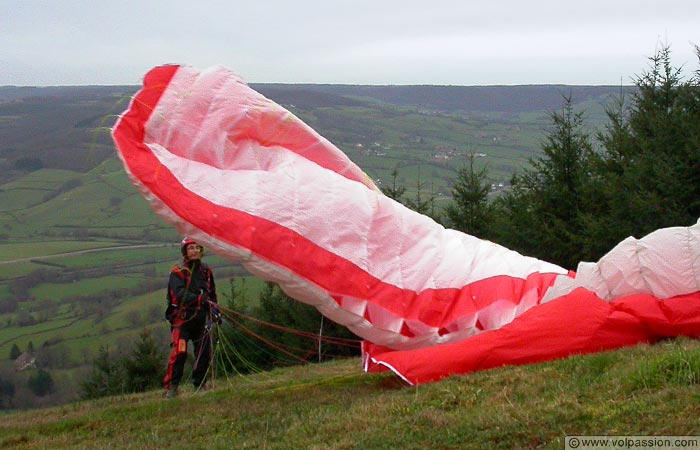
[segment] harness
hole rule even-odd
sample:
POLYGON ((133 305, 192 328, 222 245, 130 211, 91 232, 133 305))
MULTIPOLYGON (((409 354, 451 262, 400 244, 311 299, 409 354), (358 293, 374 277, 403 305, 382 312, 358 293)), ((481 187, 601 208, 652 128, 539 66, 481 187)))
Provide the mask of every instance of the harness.
MULTIPOLYGON (((171 286, 168 287, 167 298, 168 303, 165 315, 166 319, 174 326, 178 326, 185 322, 193 319, 202 308, 204 301, 211 289, 211 279, 208 267, 200 264, 195 270, 199 270, 202 274, 205 282, 205 287, 200 289, 199 295, 197 297, 196 301, 181 305, 180 301, 171 286)), ((183 281, 185 285, 185 296, 189 291, 190 285, 192 278, 192 272, 188 267, 182 268, 178 266, 174 266, 171 270, 171 274, 173 274, 183 281)))

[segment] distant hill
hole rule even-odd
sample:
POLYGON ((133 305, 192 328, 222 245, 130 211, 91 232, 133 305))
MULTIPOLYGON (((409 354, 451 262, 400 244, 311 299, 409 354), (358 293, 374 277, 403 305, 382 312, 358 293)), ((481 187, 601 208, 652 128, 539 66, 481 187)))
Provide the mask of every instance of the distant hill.
MULTIPOLYGON (((119 113, 125 110, 132 95, 138 90, 140 86, 81 86, 27 87, 1 86, 0 91, 0 168, 10 177, 13 170, 19 167, 35 169, 40 167, 85 172, 115 155, 109 131, 119 113)), ((454 114, 485 113, 503 114, 542 113, 560 109, 564 95, 570 95, 576 105, 593 105, 599 110, 614 97, 630 91, 632 87, 543 85, 513 86, 391 86, 312 84, 268 84, 252 83, 252 87, 273 100, 295 111, 310 111, 320 108, 351 108, 408 107, 428 114, 439 112, 454 114)), ((324 136, 331 138, 347 134, 347 121, 343 118, 331 118, 322 110, 311 125, 324 136)), ((373 141, 377 137, 354 134, 353 140, 373 141)), ((375 124, 372 134, 381 133, 381 124, 375 124)))
POLYGON ((0 102, 25 99, 29 98, 64 97, 86 97, 93 98, 108 95, 112 95, 115 91, 127 94, 135 91, 139 87, 133 86, 109 86, 87 85, 85 86, 49 86, 45 87, 25 86, 0 86, 0 102))
POLYGON ((403 86, 388 85, 384 86, 358 85, 318 85, 302 84, 294 85, 272 84, 252 84, 251 86, 273 99, 277 99, 276 94, 281 99, 294 93, 324 93, 347 98, 369 98, 397 106, 408 106, 441 111, 467 111, 516 113, 538 111, 549 111, 557 109, 561 106, 563 96, 571 96, 575 104, 592 100, 606 102, 610 96, 618 96, 622 93, 632 92, 635 88, 628 86, 587 86, 551 85, 489 86, 447 86, 425 85, 403 86))
POLYGON ((132 87, 52 87, 48 88, 0 87, 0 168, 9 174, 20 159, 36 168, 41 167, 80 171, 85 172, 95 167, 108 158, 114 156, 114 150, 108 131, 119 113, 127 107, 131 95, 136 89, 132 87))
MULTIPOLYGON (((397 106, 409 106, 443 111, 520 112, 551 110, 559 107, 563 95, 571 95, 575 103, 605 98, 635 91, 633 86, 592 86, 578 85, 456 86, 426 85, 360 85, 251 83, 250 86, 280 104, 292 104, 298 107, 351 106, 362 106, 370 99, 397 106)), ((136 92, 141 86, 74 86, 28 87, 0 86, 0 104, 10 101, 36 102, 42 99, 92 98, 96 99, 118 95, 130 95, 136 92)))

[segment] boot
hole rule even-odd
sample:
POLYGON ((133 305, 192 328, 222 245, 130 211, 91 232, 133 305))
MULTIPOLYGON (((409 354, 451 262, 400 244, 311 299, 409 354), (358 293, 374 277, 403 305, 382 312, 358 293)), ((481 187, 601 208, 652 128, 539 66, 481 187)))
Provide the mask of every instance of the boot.
POLYGON ((172 399, 177 397, 178 391, 178 386, 176 385, 171 385, 167 390, 165 395, 166 399, 172 399))

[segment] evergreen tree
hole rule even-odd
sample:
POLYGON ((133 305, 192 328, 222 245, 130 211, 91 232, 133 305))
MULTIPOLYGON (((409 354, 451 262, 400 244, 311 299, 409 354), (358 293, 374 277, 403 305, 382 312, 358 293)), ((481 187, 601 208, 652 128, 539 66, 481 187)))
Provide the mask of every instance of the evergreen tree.
POLYGON ((92 371, 81 384, 81 397, 85 399, 96 398, 130 392, 143 392, 150 389, 159 387, 162 381, 165 357, 149 330, 144 329, 140 335, 140 339, 131 352, 124 357, 119 357, 111 354, 107 346, 100 347, 97 356, 93 362, 92 371))
POLYGON ((54 391, 54 382, 49 372, 41 369, 36 372, 36 373, 29 377, 27 384, 28 388, 36 395, 40 397, 46 396, 54 391))
POLYGON ((220 371, 227 373, 247 373, 259 369, 267 359, 264 347, 255 337, 251 336, 251 332, 248 328, 251 324, 244 324, 242 318, 235 314, 251 314, 253 303, 257 304, 259 300, 250 298, 246 278, 230 278, 230 293, 221 290, 221 298, 226 298, 226 308, 234 312, 228 314, 227 318, 217 330, 220 343, 217 346, 218 350, 214 353, 215 363, 220 371))
POLYGON ((419 213, 430 217, 439 222, 440 218, 435 208, 435 197, 434 192, 431 187, 430 194, 426 196, 425 191, 425 182, 421 179, 420 172, 420 168, 419 166, 418 176, 416 183, 416 195, 412 198, 406 198, 403 203, 409 208, 419 213))
POLYGON ((270 368, 278 364, 297 364, 301 362, 309 362, 318 361, 319 343, 321 343, 321 360, 345 356, 358 356, 358 348, 340 345, 323 343, 323 338, 329 338, 358 339, 347 328, 324 318, 316 308, 292 299, 283 292, 279 286, 268 282, 260 297, 260 309, 255 315, 263 321, 279 326, 273 327, 262 325, 256 327, 257 333, 262 337, 267 348, 267 360, 263 367, 270 368), (319 335, 319 339, 311 339, 310 334, 319 335))
POLYGON ((0 377, 0 407, 6 407, 10 406, 13 398, 15 394, 15 386, 12 380, 0 377))
POLYGON ((143 392, 150 389, 159 387, 162 383, 165 357, 163 353, 158 346, 148 329, 144 329, 140 335, 140 339, 134 349, 122 362, 125 374, 124 384, 126 392, 143 392))
POLYGON ((405 193, 406 189, 405 186, 397 184, 398 178, 398 165, 391 171, 392 182, 391 186, 382 188, 382 191, 385 195, 394 200, 401 202, 401 199, 405 193))
MULTIPOLYGON (((581 216, 582 234, 588 236, 589 260, 595 260, 611 249, 616 243, 629 236, 641 237, 656 229, 672 226, 687 226, 696 222, 700 215, 700 71, 687 82, 680 77, 681 70, 672 66, 669 47, 664 47, 650 58, 650 68, 635 80, 638 89, 626 107, 623 99, 608 111, 608 124, 599 137, 604 149, 596 159, 592 178, 590 208, 581 216)), ((700 61, 700 52, 695 48, 700 61)))
POLYGON ((224 311, 226 319, 218 329, 219 337, 218 351, 215 353, 218 370, 228 373, 246 373, 251 371, 268 370, 280 365, 290 365, 328 360, 340 357, 357 356, 359 352, 359 339, 346 328, 323 317, 315 308, 288 297, 277 284, 267 282, 257 298, 249 298, 248 290, 244 279, 231 280, 230 295, 221 290, 221 298, 229 297, 224 311), (354 345, 345 340, 356 341, 354 345))
POLYGON ((439 222, 440 218, 439 214, 435 207, 435 194, 432 192, 426 197, 424 193, 425 184, 420 178, 420 166, 416 183, 416 195, 412 198, 405 198, 406 188, 404 185, 398 183, 398 165, 391 171, 392 181, 391 186, 382 188, 382 192, 388 197, 401 203, 412 210, 430 217, 439 222))
POLYGON ((81 397, 85 399, 97 398, 112 395, 120 394, 124 392, 123 385, 124 376, 123 367, 110 355, 108 346, 101 346, 98 351, 98 355, 93 362, 92 372, 88 376, 81 384, 81 397))
MULTIPOLYGON (((682 81, 681 70, 672 66, 669 48, 663 48, 652 57, 649 70, 636 79, 637 89, 630 99, 622 97, 607 111, 608 121, 604 130, 596 135, 602 147, 594 152, 589 135, 584 131, 581 113, 573 113, 571 99, 566 99, 562 113, 552 115, 554 129, 543 146, 543 157, 531 160, 531 168, 513 176, 512 191, 498 200, 496 217, 498 234, 497 241, 513 249, 574 269, 578 261, 596 261, 626 236, 641 237, 654 230, 665 227, 692 225, 700 216, 700 70, 688 81, 682 81)), ((700 61, 700 49, 695 48, 700 61)))
POLYGON ((10 355, 9 356, 12 361, 16 360, 22 353, 17 344, 15 342, 12 347, 10 351, 10 355))
POLYGON ((543 155, 530 160, 531 167, 513 176, 511 183, 513 189, 498 201, 499 214, 505 218, 499 221, 499 241, 509 247, 528 255, 538 257, 573 269, 582 258, 579 214, 590 204, 587 185, 590 181, 592 146, 591 138, 583 126, 583 113, 574 111, 571 96, 564 98, 564 104, 561 112, 551 114, 554 130, 547 135, 542 147, 543 155))
POLYGON ((445 211, 450 227, 480 238, 489 239, 492 234, 493 217, 492 208, 488 200, 490 185, 487 178, 488 171, 486 167, 477 169, 475 162, 475 156, 472 152, 468 158, 467 163, 458 169, 456 181, 452 187, 452 200, 447 206, 445 211))

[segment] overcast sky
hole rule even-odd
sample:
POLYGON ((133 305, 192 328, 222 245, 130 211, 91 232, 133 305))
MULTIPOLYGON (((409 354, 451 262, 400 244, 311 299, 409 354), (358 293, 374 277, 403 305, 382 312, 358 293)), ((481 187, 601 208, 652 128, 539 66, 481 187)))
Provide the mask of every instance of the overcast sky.
POLYGON ((225 65, 249 82, 376 84, 484 85, 553 84, 616 85, 632 83, 632 79, 648 68, 648 59, 662 45, 670 46, 674 65, 688 68, 686 78, 699 67, 694 45, 700 45, 700 0, 529 0, 137 0, 0 0, 0 85, 30 86, 104 84, 140 84, 144 74, 152 67, 169 62, 202 67, 225 65))

